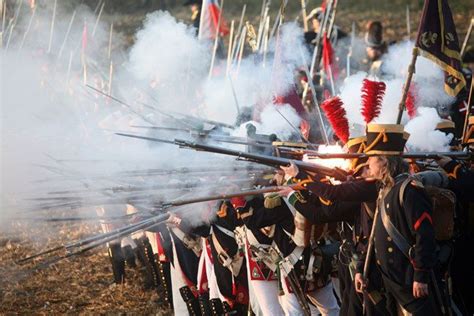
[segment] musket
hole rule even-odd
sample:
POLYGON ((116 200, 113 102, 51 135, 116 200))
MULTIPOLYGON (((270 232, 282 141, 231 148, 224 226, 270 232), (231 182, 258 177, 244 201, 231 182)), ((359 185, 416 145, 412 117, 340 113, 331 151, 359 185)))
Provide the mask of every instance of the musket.
POLYGON ((225 128, 234 129, 236 128, 234 127, 236 126, 225 123, 207 119, 195 117, 195 116, 184 114, 177 112, 172 112, 173 114, 184 117, 185 118, 192 121, 196 121, 200 123, 205 123, 225 128))
POLYGON ((129 126, 135 128, 147 129, 169 131, 175 131, 188 133, 192 136, 211 140, 219 142, 232 143, 236 144, 253 146, 270 147, 272 143, 270 141, 266 142, 261 140, 255 140, 248 138, 231 136, 227 134, 222 135, 218 134, 217 135, 209 134, 213 131, 205 131, 189 129, 173 128, 169 127, 151 126, 129 126))
MULTIPOLYGON (((65 250, 69 252, 65 255, 54 258, 41 264, 38 268, 47 267, 57 262, 75 255, 83 253, 94 248, 123 236, 131 234, 139 230, 144 230, 157 225, 162 222, 165 217, 170 215, 168 214, 160 214, 141 221, 135 224, 118 229, 108 233, 96 235, 80 241, 67 245, 62 245, 19 260, 16 262, 20 264, 33 259, 53 252, 57 252, 61 250, 65 250), (72 249, 81 247, 85 245, 90 245, 75 252, 70 250, 72 249)), ((281 191, 286 186, 272 186, 266 188, 255 190, 250 190, 236 193, 222 194, 184 200, 177 200, 165 203, 161 203, 158 208, 161 212, 167 209, 167 208, 186 205, 203 202, 230 199, 236 197, 241 197, 253 195, 258 195, 266 193, 281 191)), ((289 186, 290 187, 296 189, 300 189, 300 184, 294 184, 289 186)))
MULTIPOLYGON (((332 159, 353 159, 357 158, 360 159, 367 158, 375 155, 368 155, 364 153, 319 153, 316 151, 304 149, 298 149, 287 147, 279 147, 280 150, 290 152, 302 154, 306 154, 309 158, 332 159)), ((400 157, 408 159, 439 159, 443 157, 449 157, 459 159, 473 159, 473 153, 461 151, 454 152, 407 152, 400 154, 400 157)))
MULTIPOLYGON (((51 253, 56 252, 63 250, 69 250, 75 248, 81 247, 88 244, 95 242, 99 240, 120 234, 127 231, 127 232, 131 229, 143 224, 143 223, 148 222, 157 217, 156 215, 155 217, 143 220, 138 223, 119 228, 107 233, 98 234, 75 242, 64 245, 57 246, 21 259, 16 261, 17 264, 23 264, 34 259, 51 253)), ((157 216, 163 216, 168 214, 162 214, 157 216)), ((112 240, 116 239, 118 237, 114 237, 112 240)))
MULTIPOLYGON (((374 214, 372 226, 371 231, 368 242, 368 244, 365 261, 364 264, 363 272, 363 276, 362 277, 366 285, 368 282, 369 270, 371 266, 371 263, 374 250, 374 245, 375 227, 378 220, 379 209, 377 206, 374 214)), ((367 297, 369 293, 367 293, 367 289, 363 289, 363 315, 365 315, 366 308, 367 304, 367 297)))
MULTIPOLYGON (((271 166, 288 166, 293 161, 300 169, 319 174, 332 177, 338 180, 345 181, 348 175, 344 170, 337 168, 330 168, 314 163, 309 163, 296 160, 294 161, 286 158, 250 153, 242 151, 238 151, 230 149, 193 142, 183 140, 175 139, 174 143, 183 148, 191 148, 199 151, 203 151, 238 157, 241 160, 263 164, 271 166)), ((122 136, 146 140, 156 142, 160 142, 163 140, 157 138, 135 135, 130 134, 116 133, 122 136)))
POLYGON ((194 149, 199 151, 203 151, 226 155, 238 157, 238 159, 273 166, 288 166, 293 162, 302 170, 326 176, 332 177, 338 180, 346 181, 347 177, 347 173, 343 170, 338 168, 330 168, 322 165, 296 160, 292 160, 285 158, 245 152, 228 149, 216 146, 207 145, 188 141, 175 139, 175 143, 181 147, 194 149))
MULTIPOLYGON (((177 128, 170 127, 154 126, 148 126, 134 125, 130 125, 131 128, 148 129, 155 130, 172 131, 176 131, 190 133, 194 131, 193 129, 177 128)), ((207 134, 207 132, 204 132, 196 130, 196 132, 203 133, 207 134)))
MULTIPOLYGON (((170 144, 174 145, 175 144, 174 141, 165 140, 165 139, 154 138, 143 136, 142 135, 142 139, 146 139, 149 140, 153 139, 154 142, 164 143, 166 144, 170 144)), ((115 133, 115 134, 120 136, 136 138, 136 135, 129 134, 123 133, 115 133)))
MULTIPOLYGON (((207 136, 212 140, 219 142, 236 144, 250 146, 262 147, 267 148, 272 147, 272 142, 266 142, 258 140, 245 141, 247 138, 234 137, 212 136, 207 136)), ((157 138, 131 134, 123 133, 114 133, 117 135, 126 137, 142 139, 151 141, 156 142, 160 142, 170 144, 177 144, 173 141, 165 140, 157 138)))
POLYGON ((11 220, 18 221, 28 221, 55 222, 67 222, 84 221, 88 221, 107 220, 107 222, 113 221, 124 220, 128 219, 130 218, 132 214, 126 214, 128 215, 114 216, 105 216, 75 217, 37 217, 25 218, 27 217, 21 218, 22 217, 16 218, 11 218, 11 220))
POLYGON ((177 200, 169 202, 162 203, 156 206, 160 209, 180 206, 198 203, 205 202, 220 200, 227 200, 232 198, 249 196, 265 194, 266 193, 277 192, 287 187, 295 189, 302 189, 298 183, 293 185, 285 186, 271 186, 260 189, 250 190, 245 190, 240 192, 234 193, 223 193, 214 195, 195 198, 177 200))
POLYGON ((289 267, 286 263, 284 255, 281 252, 276 246, 275 248, 281 260, 279 266, 283 273, 288 277, 286 278, 290 284, 290 285, 293 290, 299 304, 302 309, 305 316, 310 316, 311 312, 304 292, 299 282, 298 278, 294 269, 289 267))
MULTIPOLYGON (((217 186, 217 183, 208 183, 201 181, 189 181, 184 183, 162 184, 158 185, 142 186, 135 186, 131 185, 125 186, 116 186, 105 188, 99 189, 99 192, 105 191, 109 191, 116 194, 118 193, 139 192, 147 191, 164 190, 188 189, 203 188, 207 188, 217 186)), ((249 182, 255 179, 252 177, 246 178, 230 179, 225 183, 233 183, 233 184, 249 182)), ((89 191, 78 190, 74 191, 60 191, 50 192, 47 194, 57 194, 72 193, 91 192, 89 191)), ((48 200, 49 198, 33 198, 32 200, 48 200)), ((50 198, 52 199, 64 199, 62 196, 57 198, 50 198)), ((79 199, 84 198, 75 196, 74 199, 79 199)), ((233 171, 228 171, 234 174, 236 173, 233 171)))
MULTIPOLYGON (((87 206, 106 205, 129 204, 136 204, 140 202, 150 205, 154 205, 158 208, 163 208, 171 206, 179 206, 172 203, 158 201, 158 197, 152 192, 144 194, 136 194, 128 196, 108 196, 107 198, 93 197, 83 198, 78 196, 75 200, 60 202, 62 203, 46 203, 40 204, 34 207, 34 211, 45 210, 69 208, 70 209, 74 209, 87 206)), ((177 188, 169 188, 172 190, 181 192, 184 191, 189 191, 193 192, 197 188, 204 188, 207 190, 213 190, 219 188, 220 184, 213 183, 212 185, 189 187, 191 188, 182 188, 179 184, 177 188)), ((242 184, 254 185, 256 180, 255 178, 242 178, 238 179, 229 179, 228 183, 244 185, 242 184)), ((196 203, 200 201, 192 202, 192 200, 184 203, 186 204, 196 203)), ((222 195, 219 195, 213 199, 216 199, 222 195)), ((247 193, 243 195, 248 195, 251 193, 247 193)))
POLYGON ((99 237, 103 238, 98 240, 93 242, 89 242, 87 247, 81 248, 75 251, 70 251, 72 250, 66 248, 67 253, 50 259, 39 264, 30 270, 36 271, 47 268, 53 264, 73 256, 79 255, 96 248, 100 246, 109 242, 117 239, 131 234, 139 230, 145 230, 162 223, 166 221, 165 218, 169 216, 168 214, 163 214, 155 217, 151 219, 146 220, 137 225, 130 227, 122 232, 116 234, 112 234, 106 238, 99 237))

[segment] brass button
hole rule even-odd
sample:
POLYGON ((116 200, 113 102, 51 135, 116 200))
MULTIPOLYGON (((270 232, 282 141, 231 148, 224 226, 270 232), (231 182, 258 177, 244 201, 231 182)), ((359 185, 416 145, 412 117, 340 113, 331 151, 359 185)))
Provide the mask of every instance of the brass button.
POLYGON ((387 203, 386 206, 386 208, 389 208, 389 203, 387 203))
POLYGON ((381 263, 377 258, 377 261, 376 261, 378 265, 381 265, 381 263))
POLYGON ((392 253, 393 252, 393 248, 391 247, 389 247, 388 250, 389 253, 392 253))
POLYGON ((387 241, 391 242, 392 240, 392 239, 389 235, 387 238, 387 241))

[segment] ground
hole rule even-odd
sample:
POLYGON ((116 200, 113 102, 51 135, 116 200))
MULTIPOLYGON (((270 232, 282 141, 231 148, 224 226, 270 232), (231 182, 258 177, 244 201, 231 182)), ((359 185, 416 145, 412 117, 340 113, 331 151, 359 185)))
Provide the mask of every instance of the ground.
MULTIPOLYGON (((63 261, 47 269, 27 274, 19 273, 33 266, 18 266, 14 261, 38 251, 100 232, 100 226, 93 223, 55 224, 42 222, 33 224, 13 223, 8 232, 0 232, 0 314, 61 314, 65 313, 104 314, 166 314, 157 303, 157 294, 152 291, 144 291, 140 274, 132 269, 127 269, 128 275, 127 282, 122 285, 113 285, 111 267, 106 249, 102 247, 87 254, 63 261), (47 239, 36 237, 46 230, 51 237, 47 239)), ((399 40, 406 37, 406 5, 410 2, 411 18, 411 38, 415 38, 423 1, 381 1, 377 0, 361 1, 340 0, 336 23, 348 32, 355 20, 358 34, 362 34, 365 25, 369 19, 380 19, 386 27, 385 32, 386 39, 399 40)), ((143 19, 150 9, 136 8, 125 10, 127 1, 116 1, 124 6, 117 5, 109 10, 105 16, 106 21, 114 21, 117 30, 125 33, 129 43, 133 42, 133 32, 140 28, 143 19)), ((467 0, 450 0, 460 39, 462 41, 474 12, 474 2, 467 0)), ((229 21, 233 19, 237 20, 244 2, 248 3, 247 16, 252 16, 251 20, 255 26, 257 21, 254 17, 258 15, 260 10, 260 1, 227 0, 224 5, 224 11, 229 21)), ((168 4, 173 14, 186 21, 190 16, 186 8, 176 4, 168 4)), ((290 0, 290 5, 287 11, 288 20, 294 20, 298 13, 300 1, 290 0)), ((273 1, 272 10, 273 16, 279 1, 273 1)), ((147 1, 152 3, 149 8, 156 8, 159 1, 147 1)), ((318 2, 310 1, 309 9, 318 2)), ((95 1, 85 1, 91 3, 95 1)))
POLYGON ((102 247, 87 254, 62 261, 46 269, 36 272, 22 273, 35 265, 18 266, 14 261, 42 250, 95 234, 100 233, 100 227, 96 223, 83 223, 73 224, 34 223, 36 224, 14 223, 14 227, 10 227, 10 232, 0 234, 0 314, 62 314, 66 313, 79 314, 114 314, 167 315, 166 311, 157 303, 158 294, 151 290, 144 290, 141 274, 137 269, 127 268, 127 278, 125 283, 121 285, 113 283, 111 267, 106 248, 102 247), (50 238, 36 236, 45 236, 44 231, 49 231, 50 238))

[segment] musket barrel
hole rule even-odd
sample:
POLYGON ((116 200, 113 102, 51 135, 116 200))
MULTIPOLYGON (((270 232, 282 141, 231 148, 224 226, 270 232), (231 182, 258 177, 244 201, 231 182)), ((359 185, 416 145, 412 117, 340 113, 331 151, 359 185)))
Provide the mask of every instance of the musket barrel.
POLYGON ((176 139, 175 143, 182 147, 196 149, 194 150, 204 151, 227 155, 233 156, 258 163, 274 166, 282 166, 289 165, 293 161, 300 169, 336 178, 339 180, 345 180, 346 175, 340 170, 331 168, 317 164, 284 158, 238 151, 215 146, 208 145, 176 139))

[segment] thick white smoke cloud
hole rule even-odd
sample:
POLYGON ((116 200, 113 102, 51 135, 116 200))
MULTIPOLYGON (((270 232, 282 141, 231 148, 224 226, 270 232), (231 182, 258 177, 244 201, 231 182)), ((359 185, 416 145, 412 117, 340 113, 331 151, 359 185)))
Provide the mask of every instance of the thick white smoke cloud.
MULTIPOLYGON (((363 118, 360 113, 361 105, 361 94, 362 82, 366 77, 371 80, 383 80, 386 84, 386 90, 382 105, 381 114, 373 122, 395 124, 398 113, 398 108, 407 74, 408 68, 411 58, 414 42, 403 42, 389 47, 388 53, 383 58, 382 68, 383 78, 375 78, 362 71, 345 79, 340 88, 340 97, 344 103, 351 129, 351 136, 360 136, 363 132, 363 118)), ((442 70, 429 60, 419 55, 416 65, 416 70, 412 81, 415 98, 415 103, 418 110, 418 117, 410 121, 405 110, 402 121, 410 130, 411 135, 408 143, 413 150, 447 150, 451 137, 435 131, 436 123, 441 119, 435 109, 449 105, 455 100, 444 92, 444 75, 442 70), (430 123, 422 123, 430 119, 430 123)))
POLYGON ((439 116, 434 108, 420 108, 418 116, 411 120, 406 125, 404 130, 411 134, 407 142, 407 147, 413 151, 448 151, 449 144, 453 136, 452 134, 446 135, 442 131, 435 130, 436 126, 441 120, 439 116))
MULTIPOLYGON (((136 185, 148 186, 164 181, 157 177, 128 177, 122 173, 158 168, 167 169, 186 167, 221 167, 226 171, 235 165, 243 165, 232 158, 180 149, 172 145, 151 144, 144 141, 116 136, 113 131, 129 131, 141 134, 152 134, 147 130, 134 128, 129 126, 154 124, 182 128, 187 126, 160 114, 176 112, 233 124, 237 115, 234 92, 240 107, 259 107, 261 121, 256 125, 259 133, 276 133, 280 139, 287 139, 296 132, 274 109, 273 98, 287 92, 294 81, 294 71, 302 62, 301 53, 309 60, 308 54, 303 45, 302 31, 293 23, 283 26, 279 46, 282 50, 279 54, 275 54, 275 43, 271 43, 264 66, 261 60, 251 55, 242 61, 239 69, 235 63, 231 70, 233 92, 228 78, 224 74, 225 60, 217 59, 215 66, 216 73, 208 80, 212 43, 200 42, 195 38, 193 29, 177 21, 166 12, 156 12, 148 15, 143 28, 137 32, 135 44, 127 51, 122 44, 120 34, 114 33, 112 59, 108 58, 109 25, 103 19, 96 24, 98 18, 85 6, 72 8, 59 1, 52 40, 51 51, 47 54, 53 2, 39 2, 31 28, 23 44, 22 40, 27 29, 32 11, 24 7, 15 26, 8 49, 2 48, 1 116, 2 142, 1 180, 2 204, 1 217, 31 208, 35 203, 26 201, 27 197, 44 195, 55 190, 84 190, 78 196, 86 200, 92 195, 96 198, 104 198, 96 191, 102 187, 136 185), (87 87, 84 83, 117 97, 130 105, 120 105, 87 87), (74 9, 76 13, 69 36, 65 38, 74 9), (110 78, 110 62, 113 61, 113 72, 110 78), (279 62, 274 63, 275 55, 279 62)), ((299 126, 299 118, 289 105, 278 106, 281 113, 295 126, 299 126)), ((184 192, 176 191, 154 192, 168 201, 177 198, 184 192)), ((169 132, 162 139, 189 138, 187 133, 169 132)), ((200 196, 212 193, 207 187, 192 193, 200 196)), ((172 177, 184 181, 190 177, 176 175, 172 177)))

